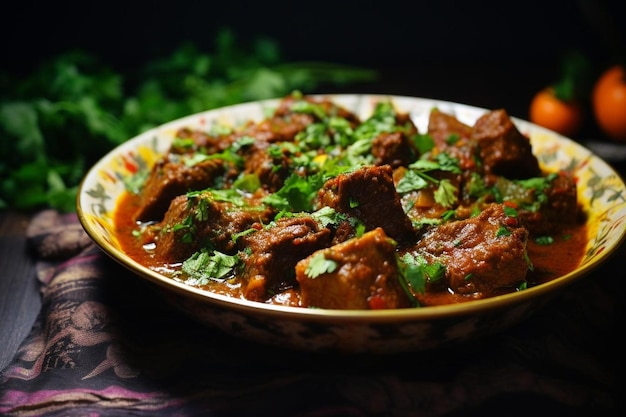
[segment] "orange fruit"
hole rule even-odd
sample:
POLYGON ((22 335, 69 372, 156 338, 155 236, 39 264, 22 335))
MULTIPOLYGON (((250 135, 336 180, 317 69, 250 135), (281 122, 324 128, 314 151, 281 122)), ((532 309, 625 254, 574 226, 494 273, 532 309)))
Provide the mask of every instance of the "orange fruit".
POLYGON ((624 67, 620 65, 615 65, 605 70, 596 81, 592 93, 592 105, 595 119, 600 129, 611 139, 618 141, 626 141, 626 72, 624 67))
POLYGON ((568 137, 576 135, 581 128, 583 117, 583 108, 579 101, 575 100, 566 101, 557 97, 553 88, 549 87, 536 93, 531 101, 529 111, 529 117, 530 121, 536 124, 547 128, 568 137))

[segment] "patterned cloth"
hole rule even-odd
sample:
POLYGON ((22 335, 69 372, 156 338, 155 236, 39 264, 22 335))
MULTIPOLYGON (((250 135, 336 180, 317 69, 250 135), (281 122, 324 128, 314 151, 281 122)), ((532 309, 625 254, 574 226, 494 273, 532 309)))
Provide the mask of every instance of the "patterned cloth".
POLYGON ((438 416, 491 415, 524 416, 537 411, 554 415, 584 416, 618 415, 621 411, 622 385, 617 370, 623 362, 623 344, 618 345, 619 313, 624 300, 620 275, 608 271, 625 269, 625 248, 599 271, 568 288, 528 320, 507 331, 477 341, 442 350, 391 355, 339 355, 296 352, 242 340, 198 324, 166 303, 152 288, 102 253, 85 234, 74 215, 63 215, 46 210, 34 218, 28 230, 28 238, 36 252, 43 305, 35 324, 10 364, 0 373, 0 414, 26 416, 286 416, 309 417, 344 416, 438 416))

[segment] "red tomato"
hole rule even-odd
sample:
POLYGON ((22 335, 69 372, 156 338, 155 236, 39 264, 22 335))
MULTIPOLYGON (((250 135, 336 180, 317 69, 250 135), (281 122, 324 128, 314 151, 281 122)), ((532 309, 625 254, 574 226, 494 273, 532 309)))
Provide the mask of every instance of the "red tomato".
POLYGON ((558 98, 552 88, 547 88, 538 92, 533 98, 530 105, 529 114, 530 121, 538 125, 545 127, 563 135, 570 137, 576 135, 581 127, 583 119, 583 108, 579 101, 575 100, 569 101, 565 101, 558 98))
POLYGON ((592 94, 592 105, 595 118, 600 129, 611 139, 618 141, 626 141, 626 72, 624 66, 618 65, 614 65, 603 72, 596 82, 592 94))

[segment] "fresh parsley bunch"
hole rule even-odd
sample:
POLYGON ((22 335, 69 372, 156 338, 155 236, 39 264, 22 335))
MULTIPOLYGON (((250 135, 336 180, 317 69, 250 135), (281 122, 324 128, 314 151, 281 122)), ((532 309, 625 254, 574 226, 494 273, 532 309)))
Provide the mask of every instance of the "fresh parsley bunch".
POLYGON ((110 149, 152 127, 194 113, 235 103, 283 96, 294 90, 309 92, 323 84, 341 85, 356 82, 367 82, 376 79, 376 71, 325 62, 283 62, 278 46, 273 40, 258 38, 250 48, 239 47, 232 31, 225 29, 218 34, 214 53, 199 51, 193 44, 183 44, 167 58, 150 62, 134 73, 119 73, 104 65, 94 56, 83 51, 72 51, 58 56, 25 79, 0 73, 0 155, 0 210, 9 208, 23 210, 50 207, 67 212, 74 211, 77 188, 85 172, 110 149))

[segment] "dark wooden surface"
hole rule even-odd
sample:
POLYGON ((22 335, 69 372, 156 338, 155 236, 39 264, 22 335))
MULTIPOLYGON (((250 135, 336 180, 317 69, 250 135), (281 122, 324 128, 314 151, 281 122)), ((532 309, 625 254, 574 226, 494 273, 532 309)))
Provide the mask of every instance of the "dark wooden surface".
POLYGON ((9 211, 0 213, 0 369, 4 368, 11 359, 22 340, 28 333, 39 311, 41 304, 38 285, 35 276, 34 265, 26 244, 25 231, 29 221, 29 216, 23 213, 9 211))

